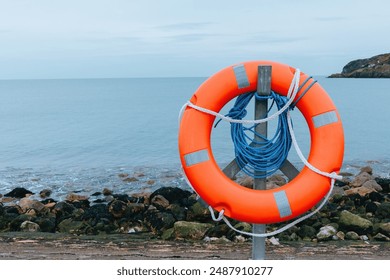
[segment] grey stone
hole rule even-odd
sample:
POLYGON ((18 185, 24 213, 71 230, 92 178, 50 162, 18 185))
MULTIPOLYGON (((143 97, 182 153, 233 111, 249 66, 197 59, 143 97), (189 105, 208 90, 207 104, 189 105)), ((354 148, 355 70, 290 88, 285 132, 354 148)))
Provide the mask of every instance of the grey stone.
POLYGON ((346 210, 343 210, 340 215, 340 218, 338 222, 341 228, 348 230, 356 231, 359 234, 364 234, 372 231, 373 226, 372 222, 346 210))
POLYGON ((206 232, 214 225, 206 223, 202 223, 183 221, 177 221, 174 225, 174 235, 176 239, 186 239, 201 240, 205 237, 206 232))
POLYGON ((360 239, 359 235, 355 232, 354 231, 350 231, 345 234, 345 239, 348 240, 358 240, 360 239))
POLYGON ((40 230, 40 226, 37 224, 33 222, 29 221, 24 221, 20 226, 21 231, 28 232, 39 232, 40 230))
POLYGON ((377 233, 373 238, 374 240, 381 241, 390 241, 390 238, 385 235, 381 233, 377 233))
POLYGON ((321 241, 331 240, 333 236, 337 233, 337 231, 333 226, 327 225, 328 226, 321 227, 319 233, 318 231, 317 236, 316 234, 318 240, 321 241))

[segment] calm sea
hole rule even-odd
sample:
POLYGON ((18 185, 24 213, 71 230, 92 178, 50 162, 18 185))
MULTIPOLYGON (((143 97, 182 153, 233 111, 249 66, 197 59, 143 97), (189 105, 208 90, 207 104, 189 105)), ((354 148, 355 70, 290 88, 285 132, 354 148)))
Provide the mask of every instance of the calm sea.
MULTIPOLYGON (((133 191, 144 189, 152 189, 165 185, 183 186, 184 182, 180 178, 180 166, 177 148, 178 114, 181 107, 192 95, 205 78, 135 78, 129 79, 27 80, 0 80, 0 193, 4 193, 19 185, 37 191, 45 187, 51 188, 59 192, 100 190, 104 187, 118 188, 133 191), (125 183, 118 177, 118 173, 127 173, 139 181, 131 183, 125 183)), ((390 79, 328 79, 324 77, 316 78, 330 95, 339 111, 343 122, 345 133, 345 148, 344 171, 350 171, 367 164, 374 166, 374 171, 380 176, 389 176, 390 164, 390 151, 389 147, 390 131, 390 79)), ((229 124, 221 124, 213 131, 212 142, 214 155, 220 164, 224 165, 233 158, 233 150, 230 141, 229 124)), ((306 155, 309 149, 308 131, 300 113, 294 110, 294 127, 306 155)), ((289 158, 293 163, 300 164, 293 150, 289 158)))

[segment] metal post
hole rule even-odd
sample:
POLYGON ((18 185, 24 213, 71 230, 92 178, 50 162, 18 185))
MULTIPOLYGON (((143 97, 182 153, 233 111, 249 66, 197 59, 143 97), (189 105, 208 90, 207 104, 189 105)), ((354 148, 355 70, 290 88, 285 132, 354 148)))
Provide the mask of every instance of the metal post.
MULTIPOLYGON (((268 65, 259 65, 258 68, 258 78, 257 93, 264 96, 269 95, 271 91, 271 75, 272 67, 268 65)), ((259 237, 253 237, 252 246, 252 259, 257 260, 261 260, 265 259, 265 238, 259 237)), ((267 116, 268 106, 268 100, 255 100, 255 119, 265 118, 267 116)), ((266 178, 255 178, 253 188, 257 190, 266 190, 266 178)), ((266 122, 257 125, 255 129, 256 133, 267 137, 267 133, 268 127, 266 122)), ((261 233, 265 233, 266 229, 266 224, 253 224, 253 233, 257 234, 261 233)), ((263 140, 255 134, 254 141, 259 142, 263 140)))

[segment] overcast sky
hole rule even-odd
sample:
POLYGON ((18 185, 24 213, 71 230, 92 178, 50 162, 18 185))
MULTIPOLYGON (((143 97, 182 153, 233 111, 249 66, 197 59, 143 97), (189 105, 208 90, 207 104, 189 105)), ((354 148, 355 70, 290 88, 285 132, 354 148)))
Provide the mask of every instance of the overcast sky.
POLYGON ((312 75, 326 75, 341 71, 343 66, 351 60, 390 52, 390 0, 353 0, 321 1, 305 0, 301 1, 283 0, 223 0, 73 0, 0 0, 0 79, 37 78, 79 78, 134 77, 209 76, 224 67, 246 60, 273 60, 288 64, 312 75))

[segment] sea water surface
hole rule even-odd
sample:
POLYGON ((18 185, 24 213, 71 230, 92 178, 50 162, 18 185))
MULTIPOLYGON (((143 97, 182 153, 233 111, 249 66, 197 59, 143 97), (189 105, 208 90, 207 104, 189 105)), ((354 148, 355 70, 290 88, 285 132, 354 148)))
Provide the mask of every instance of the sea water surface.
MULTIPOLYGON (((186 187, 181 175, 177 144, 179 110, 206 78, 130 78, 126 79, 74 79, 52 80, 0 80, 0 193, 4 194, 15 187, 25 187, 33 191, 50 188, 59 193, 100 191, 104 186, 130 192, 157 188, 165 185, 186 187), (134 182, 124 182, 119 176, 123 172, 135 178, 134 182)), ((345 133, 345 153, 343 170, 354 172, 364 165, 373 165, 376 175, 389 176, 390 166, 390 151, 389 147, 390 131, 390 79, 330 79, 323 77, 315 77, 331 97, 340 113, 345 133)), ((221 123, 212 133, 212 144, 214 156, 222 167, 235 157, 230 139, 229 124, 221 123)), ((293 110, 294 128, 304 154, 308 154, 310 147, 309 134, 305 123, 298 110, 293 110)), ((295 153, 291 151, 288 159, 299 167, 301 163, 295 153)), ((227 112, 230 102, 222 112, 227 112)))

